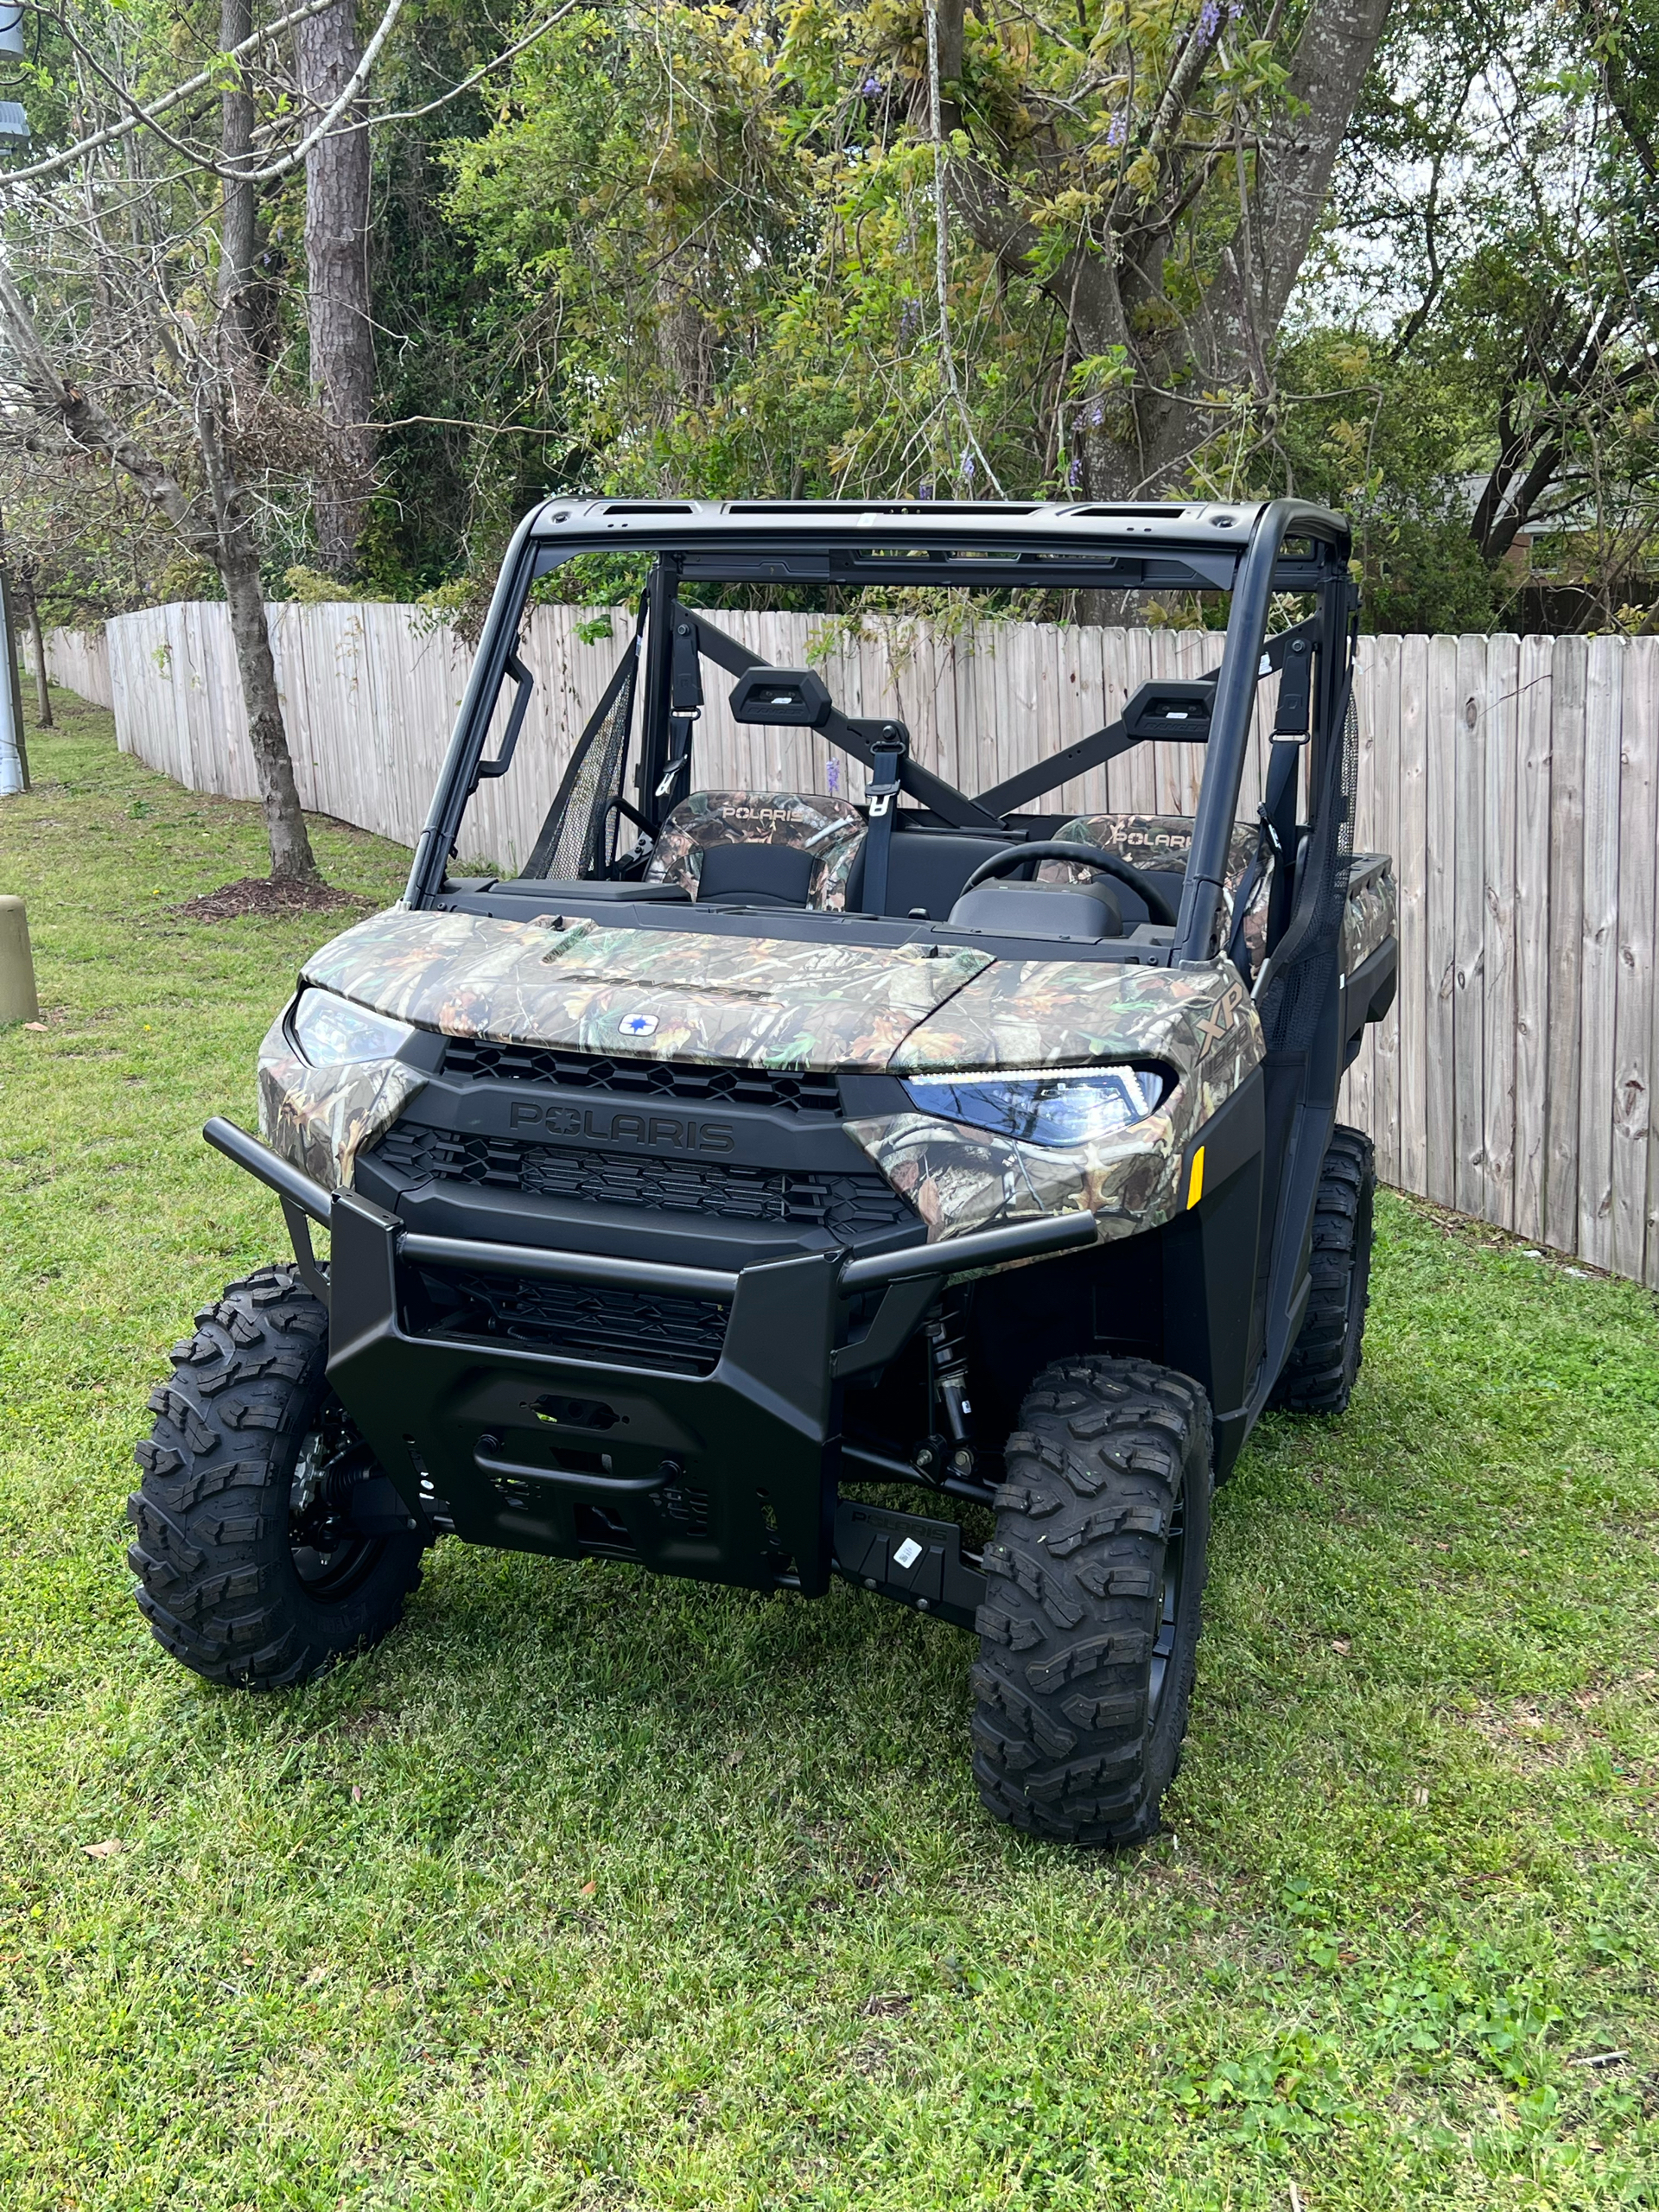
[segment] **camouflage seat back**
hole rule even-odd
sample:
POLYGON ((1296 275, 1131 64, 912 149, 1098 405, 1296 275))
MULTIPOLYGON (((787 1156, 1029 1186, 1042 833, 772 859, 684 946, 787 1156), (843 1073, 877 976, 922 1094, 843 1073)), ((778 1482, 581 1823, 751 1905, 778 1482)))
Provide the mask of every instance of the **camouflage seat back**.
MULTIPOLYGON (((1072 818, 1054 833, 1057 839, 1092 844, 1139 868, 1180 875, 1184 874, 1194 827, 1192 818, 1179 816, 1112 813, 1072 818)), ((1227 936, 1232 929, 1235 895, 1248 877, 1258 848, 1259 830, 1255 822, 1236 823, 1230 846, 1224 891, 1227 936)), ((1259 966, 1264 948, 1268 905, 1273 871, 1271 850, 1252 892, 1243 934, 1253 966, 1259 966)), ((1087 875, 1088 870, 1071 871, 1064 863, 1047 862, 1039 867, 1039 876, 1087 875)))
POLYGON ((863 818, 849 801, 829 796, 771 791, 705 791, 693 793, 671 811, 659 835, 647 871, 648 880, 679 884, 696 898, 703 854, 712 847, 747 843, 789 847, 810 854, 815 862, 806 904, 815 909, 841 911, 844 906, 848 878, 866 830, 863 818))

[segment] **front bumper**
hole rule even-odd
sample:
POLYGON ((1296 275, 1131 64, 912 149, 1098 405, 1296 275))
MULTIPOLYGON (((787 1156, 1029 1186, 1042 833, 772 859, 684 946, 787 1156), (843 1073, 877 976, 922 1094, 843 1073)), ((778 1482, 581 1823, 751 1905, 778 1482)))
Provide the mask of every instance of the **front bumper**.
POLYGON ((567 1556, 610 1552, 666 1573, 766 1590, 784 1584, 820 1595, 834 1565, 842 1382, 883 1366, 911 1338, 948 1275, 1094 1243, 1095 1218, 1081 1211, 861 1258, 818 1251, 728 1271, 416 1234, 385 1208, 353 1192, 328 1192, 245 1132, 216 1119, 203 1131, 209 1141, 281 1195, 302 1273, 330 1308, 329 1377, 385 1469, 412 1507, 474 1541, 567 1556), (672 1370, 643 1338, 637 1360, 456 1333, 435 1319, 421 1285, 432 1271, 652 1301, 719 1306, 726 1316, 698 1372, 672 1370), (310 1253, 309 1220, 329 1228, 332 1249, 326 1275, 310 1253))

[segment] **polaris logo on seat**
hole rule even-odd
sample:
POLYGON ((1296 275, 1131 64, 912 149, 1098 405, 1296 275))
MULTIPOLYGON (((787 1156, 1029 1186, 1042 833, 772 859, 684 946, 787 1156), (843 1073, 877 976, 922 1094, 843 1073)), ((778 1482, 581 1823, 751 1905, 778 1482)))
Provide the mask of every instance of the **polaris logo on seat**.
POLYGON ((528 1100, 515 1100, 509 1109, 509 1124, 514 1130, 532 1127, 552 1135, 581 1137, 597 1143, 629 1144, 649 1149, 722 1154, 734 1150, 734 1133, 731 1123, 677 1115, 620 1109, 587 1109, 556 1102, 544 1105, 528 1100))

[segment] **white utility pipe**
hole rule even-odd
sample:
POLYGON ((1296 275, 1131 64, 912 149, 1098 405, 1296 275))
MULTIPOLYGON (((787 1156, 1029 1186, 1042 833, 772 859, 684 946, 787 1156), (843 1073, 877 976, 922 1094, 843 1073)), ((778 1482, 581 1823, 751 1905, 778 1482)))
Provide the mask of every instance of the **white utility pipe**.
POLYGON ((8 658, 0 663, 0 798, 21 794, 25 789, 22 755, 14 715, 14 692, 10 679, 10 658, 13 645, 3 615, 0 613, 0 649, 8 658))

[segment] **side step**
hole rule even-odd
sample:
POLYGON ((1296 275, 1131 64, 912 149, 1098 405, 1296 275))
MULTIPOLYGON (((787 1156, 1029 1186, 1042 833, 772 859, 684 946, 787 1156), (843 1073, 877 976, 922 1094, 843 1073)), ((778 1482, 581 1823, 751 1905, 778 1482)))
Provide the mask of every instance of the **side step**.
POLYGON ((970 1630, 987 1590, 983 1574, 961 1560, 961 1528, 954 1522, 935 1520, 843 1500, 837 1504, 834 1537, 834 1570, 851 1583, 970 1630))

